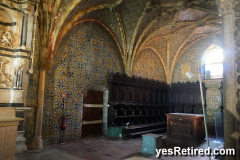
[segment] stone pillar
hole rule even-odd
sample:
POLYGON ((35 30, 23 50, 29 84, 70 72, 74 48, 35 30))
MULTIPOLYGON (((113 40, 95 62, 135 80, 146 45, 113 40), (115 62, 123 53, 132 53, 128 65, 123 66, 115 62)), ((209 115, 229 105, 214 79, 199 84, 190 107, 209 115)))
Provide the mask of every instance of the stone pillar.
POLYGON ((42 138, 41 134, 42 130, 43 112, 44 98, 45 81, 46 70, 40 70, 39 86, 38 97, 38 102, 37 115, 36 122, 35 137, 33 139, 31 147, 33 149, 41 149, 42 147, 42 138))
POLYGON ((1 58, 0 60, 0 74, 2 70, 2 68, 3 60, 1 58))
POLYGON ((21 43, 21 49, 27 50, 26 44, 27 34, 27 25, 28 15, 28 11, 25 11, 24 13, 22 26, 22 30, 21 43))
MULTIPOLYGON (((238 138, 236 125, 238 114, 237 116, 236 93, 236 77, 237 79, 236 74, 235 51, 235 40, 234 31, 235 25, 234 4, 234 0, 218 0, 219 10, 220 13, 222 17, 223 23, 223 40, 224 56, 224 60, 223 64, 224 64, 223 87, 223 94, 224 116, 224 146, 226 149, 230 148, 234 148, 237 154, 239 154, 237 151, 237 140, 238 138)), ((225 160, 234 160, 238 159, 237 157, 233 156, 227 156, 226 155, 225 160)))
POLYGON ((19 70, 20 74, 19 72, 20 75, 19 82, 19 89, 22 89, 22 84, 23 72, 23 68, 20 68, 19 70))
POLYGON ((15 75, 14 80, 14 84, 13 88, 17 88, 18 86, 18 70, 19 69, 15 68, 15 75))
POLYGON ((104 91, 103 94, 103 134, 106 135, 107 135, 107 128, 108 114, 108 95, 109 91, 104 91))

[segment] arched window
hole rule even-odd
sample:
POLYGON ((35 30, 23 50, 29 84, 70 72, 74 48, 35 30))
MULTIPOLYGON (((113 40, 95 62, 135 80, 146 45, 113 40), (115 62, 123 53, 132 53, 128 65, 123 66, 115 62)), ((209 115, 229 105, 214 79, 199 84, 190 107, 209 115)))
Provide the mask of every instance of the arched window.
POLYGON ((224 59, 223 53, 223 49, 218 46, 214 45, 212 45, 205 51, 203 59, 204 64, 205 78, 206 79, 210 79, 223 78, 223 57, 224 59))

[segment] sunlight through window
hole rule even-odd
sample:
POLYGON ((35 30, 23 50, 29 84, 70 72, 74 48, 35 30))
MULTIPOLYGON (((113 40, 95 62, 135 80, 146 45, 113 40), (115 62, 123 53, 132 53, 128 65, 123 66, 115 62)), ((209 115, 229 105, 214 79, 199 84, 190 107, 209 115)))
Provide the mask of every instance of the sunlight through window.
POLYGON ((212 48, 207 49, 205 61, 205 73, 206 77, 204 78, 208 79, 223 78, 223 49, 217 46, 214 45, 210 47, 212 48))

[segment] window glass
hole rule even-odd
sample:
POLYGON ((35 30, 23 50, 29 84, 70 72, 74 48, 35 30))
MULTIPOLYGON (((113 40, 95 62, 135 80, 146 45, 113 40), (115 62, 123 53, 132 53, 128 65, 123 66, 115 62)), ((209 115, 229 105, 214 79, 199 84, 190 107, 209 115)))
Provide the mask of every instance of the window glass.
POLYGON ((223 78, 223 49, 220 48, 220 47, 213 45, 215 46, 211 46, 211 47, 206 54, 205 61, 205 78, 208 79, 223 78))

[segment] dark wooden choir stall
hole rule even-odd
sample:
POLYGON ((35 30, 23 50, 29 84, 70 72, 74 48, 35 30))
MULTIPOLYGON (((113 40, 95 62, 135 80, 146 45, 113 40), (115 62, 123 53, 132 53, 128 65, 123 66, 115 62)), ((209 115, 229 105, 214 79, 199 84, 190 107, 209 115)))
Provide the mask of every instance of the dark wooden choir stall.
POLYGON ((108 79, 109 89, 108 127, 108 135, 116 137, 131 138, 141 137, 142 134, 168 132, 167 142, 188 142, 197 144, 203 142, 205 139, 205 135, 200 89, 198 82, 194 83, 186 82, 188 83, 182 83, 172 84, 171 87, 164 82, 134 77, 129 77, 126 75, 121 75, 118 73, 109 75, 108 79))
POLYGON ((200 91, 199 82, 194 83, 182 83, 172 84, 169 93, 169 104, 173 109, 173 113, 167 114, 167 137, 165 140, 169 143, 179 143, 193 146, 197 145, 205 140, 205 134, 204 121, 201 100, 201 95, 200 91))
POLYGON ((119 73, 110 75, 108 80, 109 86, 109 98, 108 135, 111 136, 127 138, 132 138, 141 137, 142 134, 151 133, 157 133, 166 132, 167 127, 166 116, 165 114, 170 112, 167 103, 167 97, 168 85, 164 82, 134 77, 129 77, 126 75, 120 75, 119 73))

